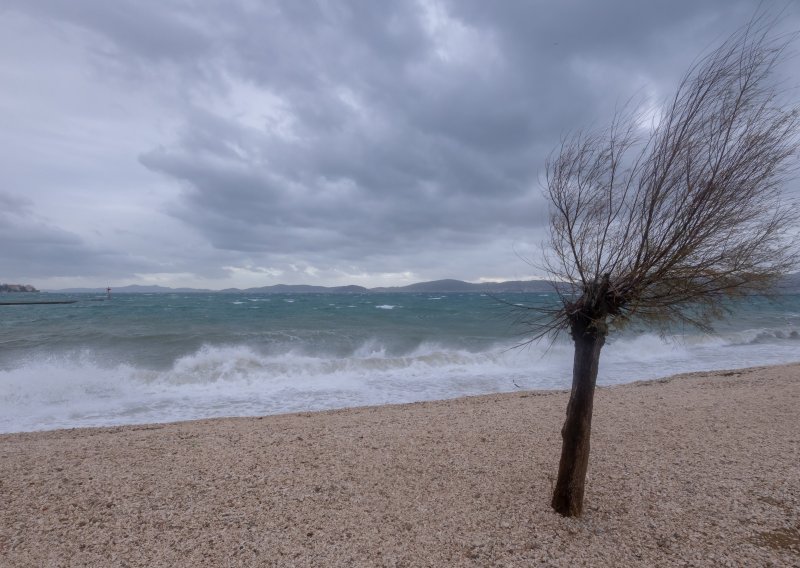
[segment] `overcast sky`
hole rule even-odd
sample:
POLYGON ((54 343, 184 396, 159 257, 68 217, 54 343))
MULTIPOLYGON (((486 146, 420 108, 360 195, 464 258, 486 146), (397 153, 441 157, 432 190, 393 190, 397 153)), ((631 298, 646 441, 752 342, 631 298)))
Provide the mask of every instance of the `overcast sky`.
MULTIPOLYGON (((525 258, 535 258, 546 233, 547 209, 539 181, 546 156, 572 128, 605 125, 616 108, 634 95, 653 107, 664 101, 693 60, 747 21, 760 4, 757 0, 558 0, 418 0, 285 0, 0 0, 0 282, 30 283, 42 288, 143 284, 217 288, 258 286, 279 283, 394 285, 449 277, 472 281, 537 277, 525 258)), ((784 29, 800 29, 800 9, 782 1, 784 29)), ((791 82, 800 76, 797 58, 781 69, 791 82)))

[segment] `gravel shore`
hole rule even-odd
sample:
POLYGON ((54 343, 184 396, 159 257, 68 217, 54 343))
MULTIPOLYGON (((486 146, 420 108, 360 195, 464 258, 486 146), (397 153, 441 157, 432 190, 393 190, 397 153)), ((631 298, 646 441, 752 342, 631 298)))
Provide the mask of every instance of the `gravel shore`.
POLYGON ((694 374, 597 390, 585 513, 581 519, 565 519, 550 511, 549 499, 560 450, 560 430, 568 400, 565 392, 520 392, 443 401, 304 414, 109 428, 0 435, 0 567, 148 566, 800 566, 800 364, 694 374))

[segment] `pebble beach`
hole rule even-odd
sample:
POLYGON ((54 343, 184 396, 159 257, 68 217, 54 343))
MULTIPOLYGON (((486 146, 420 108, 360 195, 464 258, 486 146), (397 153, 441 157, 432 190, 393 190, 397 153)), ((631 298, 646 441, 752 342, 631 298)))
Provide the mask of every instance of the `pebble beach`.
POLYGON ((217 419, 165 424, 60 430, 0 435, 0 563, 3 567, 226 566, 800 566, 800 364, 692 374, 597 389, 584 517, 567 520, 552 512, 548 504, 560 452, 560 430, 569 393, 561 391, 525 391, 441 401, 250 418, 217 419))

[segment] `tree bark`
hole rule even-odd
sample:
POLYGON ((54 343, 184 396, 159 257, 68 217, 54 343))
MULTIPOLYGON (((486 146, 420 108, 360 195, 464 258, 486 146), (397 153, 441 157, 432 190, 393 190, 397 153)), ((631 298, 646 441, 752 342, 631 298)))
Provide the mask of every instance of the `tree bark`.
POLYGON ((605 341, 606 329, 598 329, 579 321, 574 321, 572 327, 572 334, 575 345, 572 388, 565 421, 561 433, 563 442, 557 481, 551 504, 554 510, 564 516, 580 516, 582 512, 585 480, 589 460, 591 425, 594 393, 599 364, 600 353, 605 341))

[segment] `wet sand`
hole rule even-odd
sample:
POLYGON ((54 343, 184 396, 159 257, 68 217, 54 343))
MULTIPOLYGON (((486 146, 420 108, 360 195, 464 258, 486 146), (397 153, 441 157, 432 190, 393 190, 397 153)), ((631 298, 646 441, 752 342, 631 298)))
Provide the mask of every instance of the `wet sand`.
POLYGON ((800 566, 800 365, 693 374, 597 390, 585 516, 567 520, 550 511, 549 499, 560 450, 559 432, 568 400, 565 392, 520 392, 443 401, 258 418, 209 420, 168 424, 0 435, 0 566, 536 566, 800 566))

